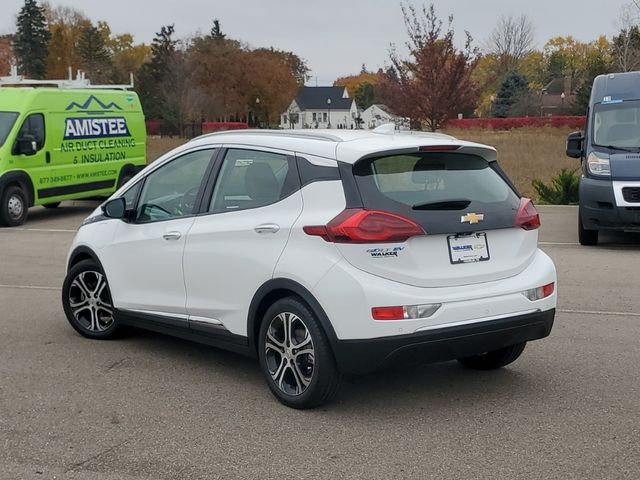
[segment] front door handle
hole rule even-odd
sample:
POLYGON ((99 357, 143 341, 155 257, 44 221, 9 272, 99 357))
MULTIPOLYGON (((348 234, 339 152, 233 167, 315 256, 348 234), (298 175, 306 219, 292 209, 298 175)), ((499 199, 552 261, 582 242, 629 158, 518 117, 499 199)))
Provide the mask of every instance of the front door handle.
POLYGON ((180 239, 181 237, 181 233, 176 231, 171 231, 173 232, 168 232, 163 235, 163 239, 169 241, 175 241, 180 239))
POLYGON ((256 226, 254 229, 255 232, 259 234, 272 233, 277 233, 280 229, 279 225, 275 224, 261 224, 263 225, 256 226))

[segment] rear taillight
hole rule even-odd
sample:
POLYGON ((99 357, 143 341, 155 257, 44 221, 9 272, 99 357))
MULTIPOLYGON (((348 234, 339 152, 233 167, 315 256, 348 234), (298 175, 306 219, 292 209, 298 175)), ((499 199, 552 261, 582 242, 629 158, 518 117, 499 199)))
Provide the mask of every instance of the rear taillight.
POLYGON ((372 319, 380 321, 386 321, 429 318, 441 307, 441 304, 429 304, 405 306, 397 306, 375 307, 371 308, 372 314, 372 319))
POLYGON ((399 215, 384 211, 357 209, 346 209, 324 226, 306 226, 302 228, 307 235, 319 236, 328 242, 345 243, 368 243, 403 242, 414 236, 425 235, 425 231, 414 221, 399 215))
POLYGON ((522 292, 530 301, 535 301, 543 299, 553 294, 555 289, 555 283, 549 283, 549 284, 522 292))
POLYGON ((515 221, 515 226, 520 227, 526 230, 533 230, 539 228, 541 224, 538 211, 537 210, 530 199, 524 197, 520 199, 520 203, 515 221))
POLYGON ((461 148, 461 146, 459 145, 429 145, 427 146, 423 146, 419 147, 419 151, 422 152, 434 152, 451 151, 455 151, 461 148))

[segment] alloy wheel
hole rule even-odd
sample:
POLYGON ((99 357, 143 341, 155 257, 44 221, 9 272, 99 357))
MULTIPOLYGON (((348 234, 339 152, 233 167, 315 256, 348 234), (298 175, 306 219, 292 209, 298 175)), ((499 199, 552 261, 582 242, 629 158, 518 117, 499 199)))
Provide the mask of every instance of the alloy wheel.
POLYGON ((69 306, 76 321, 86 330, 92 332, 102 332, 108 329, 114 322, 112 301, 109 292, 106 279, 103 274, 96 271, 87 270, 78 274, 71 283, 69 289, 69 306))
POLYGON ((284 393, 294 396, 300 395, 310 386, 315 370, 315 354, 313 341, 307 327, 300 317, 290 312, 282 312, 272 319, 267 329, 264 346, 266 363, 270 376, 279 389, 284 393))

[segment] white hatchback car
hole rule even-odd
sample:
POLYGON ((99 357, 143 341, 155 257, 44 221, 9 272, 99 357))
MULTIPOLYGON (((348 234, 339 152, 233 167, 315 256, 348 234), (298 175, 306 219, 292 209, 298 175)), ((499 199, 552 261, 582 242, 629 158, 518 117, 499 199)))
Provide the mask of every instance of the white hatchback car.
POLYGON ((492 370, 518 359, 527 342, 548 336, 553 324, 556 302, 556 271, 550 258, 537 248, 539 216, 531 201, 521 197, 496 162, 496 149, 438 134, 398 133, 386 127, 373 131, 233 131, 203 136, 175 149, 137 175, 84 221, 71 246, 62 296, 65 313, 72 326, 83 336, 99 339, 114 337, 124 325, 140 327, 229 349, 257 357, 271 391, 282 403, 297 408, 311 408, 331 400, 343 374, 363 374, 395 361, 418 363, 457 359, 467 367, 492 370))

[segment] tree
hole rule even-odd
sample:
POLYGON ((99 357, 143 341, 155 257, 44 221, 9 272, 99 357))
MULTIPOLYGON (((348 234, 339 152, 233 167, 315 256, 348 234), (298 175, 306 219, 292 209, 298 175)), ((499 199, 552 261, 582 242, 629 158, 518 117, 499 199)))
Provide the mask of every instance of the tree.
POLYGON ((4 35, 0 37, 0 76, 7 75, 9 74, 11 67, 14 63, 14 58, 12 46, 12 35, 4 35))
POLYGON ((78 53, 78 43, 83 30, 92 24, 90 20, 79 10, 68 7, 61 6, 53 8, 48 4, 44 4, 48 23, 51 34, 51 39, 47 59, 47 73, 50 78, 66 78, 69 67, 75 70, 83 68, 82 61, 78 53))
POLYGON ((213 24, 213 26, 210 33, 210 37, 215 40, 224 40, 226 37, 226 35, 222 33, 220 21, 218 19, 214 19, 213 24))
POLYGON ((409 59, 401 58, 394 48, 390 54, 391 68, 381 85, 386 103, 397 115, 411 118, 414 122, 424 123, 430 131, 435 131, 442 126, 444 121, 460 112, 472 112, 475 107, 477 96, 476 88, 471 79, 471 75, 478 59, 478 50, 471 47, 472 39, 467 31, 464 51, 455 47, 452 25, 453 17, 449 17, 447 30, 443 32, 442 28, 443 22, 437 18, 433 3, 429 8, 423 6, 419 13, 412 5, 402 4, 402 11, 409 38, 407 44, 410 54, 409 59))
POLYGON ((82 31, 78 43, 78 53, 81 60, 83 68, 87 74, 88 78, 95 84, 101 84, 108 83, 112 78, 112 60, 110 52, 106 46, 105 37, 100 28, 92 25, 88 25, 82 31))
POLYGON ((504 79, 493 103, 492 115, 496 117, 503 118, 511 116, 517 116, 521 115, 522 103, 524 99, 528 97, 530 93, 528 84, 526 79, 523 75, 516 71, 511 71, 504 79))
POLYGON ((358 107, 362 110, 366 110, 368 108, 376 102, 375 86, 370 83, 366 82, 359 86, 355 93, 354 98, 358 107))
MULTIPOLYGON (((640 30, 637 24, 637 14, 631 6, 626 6, 622 11, 620 19, 620 31, 618 35, 613 37, 612 53, 616 63, 616 67, 623 72, 634 71, 640 69, 640 30)), ((636 6, 640 4, 635 4, 634 7, 636 6)))
POLYGON ((43 79, 46 73, 46 62, 49 44, 51 37, 46 20, 44 8, 38 5, 37 0, 25 0, 25 4, 20 11, 17 18, 17 31, 15 35, 13 48, 17 59, 19 69, 23 75, 36 79, 43 79))
POLYGON ((486 43, 486 47, 487 53, 495 56, 499 62, 499 74, 503 74, 513 69, 519 68, 520 61, 532 52, 532 47, 534 43, 534 26, 528 16, 523 14, 517 18, 513 16, 501 16, 489 37, 486 43))

